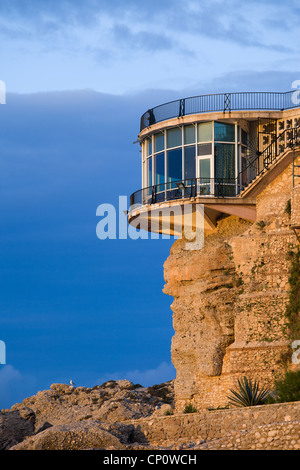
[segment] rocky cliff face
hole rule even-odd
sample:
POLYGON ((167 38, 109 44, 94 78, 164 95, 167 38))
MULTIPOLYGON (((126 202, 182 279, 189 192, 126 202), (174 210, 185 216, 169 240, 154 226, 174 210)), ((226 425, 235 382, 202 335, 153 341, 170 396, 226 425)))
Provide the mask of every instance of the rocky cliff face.
POLYGON ((234 387, 237 379, 244 375, 261 380, 260 384, 271 385, 275 377, 281 374, 286 366, 283 356, 287 355, 291 341, 285 309, 289 298, 289 277, 291 262, 291 255, 298 245, 297 237, 291 227, 291 219, 286 207, 292 196, 291 165, 261 193, 257 200, 257 222, 253 224, 232 216, 220 221, 217 228, 206 236, 203 248, 198 251, 187 251, 183 240, 176 240, 164 265, 165 283, 164 292, 174 298, 172 305, 175 334, 172 341, 172 360, 177 372, 174 385, 176 409, 181 411, 187 403, 192 403, 199 409, 226 407, 229 389, 234 387))

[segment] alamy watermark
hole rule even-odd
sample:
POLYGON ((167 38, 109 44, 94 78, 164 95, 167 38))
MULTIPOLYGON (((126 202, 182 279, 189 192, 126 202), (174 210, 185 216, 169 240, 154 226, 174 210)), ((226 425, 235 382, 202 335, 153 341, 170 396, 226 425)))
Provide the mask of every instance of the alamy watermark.
POLYGON ((296 105, 300 105, 300 80, 293 80, 291 88, 293 89, 297 89, 292 93, 292 97, 291 99, 293 104, 296 105))
POLYGON ((297 350, 292 354, 292 363, 295 365, 299 365, 300 363, 300 340, 294 340, 292 344, 292 348, 297 350))
POLYGON ((167 239, 173 236, 177 239, 181 238, 185 240, 185 250, 198 250, 202 248, 204 243, 204 206, 201 204, 188 204, 172 206, 167 206, 156 208, 154 207, 145 211, 139 211, 141 206, 131 206, 128 211, 128 205, 127 196, 119 196, 119 205, 117 209, 111 204, 103 204, 99 205, 96 211, 96 215, 101 218, 97 225, 96 230, 97 237, 101 240, 112 239, 130 239, 134 240, 141 239, 167 239), (127 216, 129 212, 131 215, 129 226, 127 216))
POLYGON ((0 340, 0 365, 2 365, 6 364, 6 345, 4 341, 0 340))
POLYGON ((0 104, 6 104, 6 85, 4 81, 0 80, 0 104))

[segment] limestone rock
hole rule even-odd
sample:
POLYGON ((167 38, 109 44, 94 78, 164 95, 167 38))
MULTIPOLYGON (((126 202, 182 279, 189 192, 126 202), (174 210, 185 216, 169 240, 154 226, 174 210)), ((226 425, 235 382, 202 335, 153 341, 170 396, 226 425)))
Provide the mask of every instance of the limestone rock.
MULTIPOLYGON (((23 425, 22 416, 25 423, 31 417, 35 418, 30 421, 31 425, 30 429, 24 433, 23 429, 14 431, 20 436, 11 440, 7 433, 5 449, 24 439, 26 435, 35 434, 42 435, 53 435, 59 432, 57 426, 67 426, 79 423, 88 427, 90 423, 99 422, 109 424, 110 428, 116 423, 120 423, 128 420, 151 416, 157 407, 166 404, 173 404, 174 396, 173 381, 146 388, 126 380, 116 381, 112 380, 92 388, 82 387, 75 387, 65 384, 52 384, 49 390, 40 391, 34 396, 25 399, 23 403, 14 405, 7 413, 12 417, 17 416, 23 425)), ((42 442, 34 438, 31 442, 42 442)), ((18 422, 14 427, 18 428, 18 422)))
POLYGON ((110 432, 105 429, 101 423, 94 421, 90 421, 87 423, 74 423, 66 425, 57 425, 49 428, 32 437, 27 438, 22 442, 10 448, 10 450, 77 450, 100 449, 123 449, 126 447, 121 442, 119 438, 115 436, 110 432))
POLYGON ((0 413, 0 450, 5 450, 18 443, 25 439, 28 436, 34 434, 35 426, 35 415, 33 411, 26 407, 21 406, 17 409, 7 410, 2 410, 0 413))
POLYGON ((173 408, 171 405, 167 404, 164 404, 159 407, 153 412, 152 417, 163 416, 165 416, 169 414, 173 414, 174 409, 173 408))

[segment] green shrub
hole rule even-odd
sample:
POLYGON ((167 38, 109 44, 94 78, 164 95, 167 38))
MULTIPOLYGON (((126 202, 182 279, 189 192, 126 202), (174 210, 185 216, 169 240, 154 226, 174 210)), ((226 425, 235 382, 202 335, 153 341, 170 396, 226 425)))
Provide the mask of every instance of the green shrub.
POLYGON ((238 390, 230 389, 231 395, 227 396, 231 405, 238 407, 244 407, 260 405, 265 404, 267 399, 270 394, 270 390, 264 388, 261 390, 259 390, 259 382, 257 381, 252 382, 251 380, 244 376, 244 377, 238 380, 238 390))
POLYGON ((300 401, 300 370, 296 371, 287 371, 282 379, 275 381, 275 390, 273 396, 269 399, 269 403, 279 403, 296 401, 300 401))
POLYGON ((291 199, 289 199, 286 204, 285 211, 285 213, 289 215, 290 217, 291 213, 291 199))
POLYGON ((184 411, 184 413, 193 413, 197 412, 197 409, 190 403, 188 404, 186 404, 184 411))
POLYGON ((263 229, 266 225, 266 223, 262 220, 258 221, 256 224, 259 228, 263 229))
POLYGON ((286 307, 286 315, 289 321, 290 337, 293 339, 298 339, 300 332, 300 323, 299 319, 300 307, 300 251, 298 247, 298 250, 291 255, 291 266, 290 273, 288 281, 290 286, 289 301, 286 307))

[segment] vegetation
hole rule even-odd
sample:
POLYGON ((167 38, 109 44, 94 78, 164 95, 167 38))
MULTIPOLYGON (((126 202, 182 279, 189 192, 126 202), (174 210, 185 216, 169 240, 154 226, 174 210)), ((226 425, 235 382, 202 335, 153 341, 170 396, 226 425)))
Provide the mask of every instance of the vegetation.
POLYGON ((265 404, 267 399, 270 395, 271 391, 265 388, 259 390, 259 382, 255 380, 252 384, 251 380, 244 376, 244 377, 238 380, 238 386, 237 390, 230 389, 231 395, 227 396, 229 400, 229 404, 238 407, 244 407, 260 405, 265 404))
POLYGON ((184 413, 193 413, 197 412, 197 409, 190 403, 188 404, 186 404, 184 411, 184 413))
POLYGON ((290 290, 289 301, 286 307, 286 316, 288 317, 290 334, 291 339, 298 339, 300 332, 300 324, 299 320, 300 306, 300 251, 298 247, 298 250, 290 254, 291 258, 291 266, 290 275, 288 281, 290 286, 290 290))
POLYGON ((291 213, 291 199, 289 199, 286 204, 285 211, 285 213, 289 215, 290 217, 291 213))
POLYGON ((275 391, 273 395, 268 399, 268 403, 280 403, 287 402, 300 401, 300 370, 295 371, 287 371, 282 379, 275 381, 275 391))
POLYGON ((262 220, 261 220, 255 224, 257 225, 257 226, 262 229, 266 226, 266 223, 262 220))

